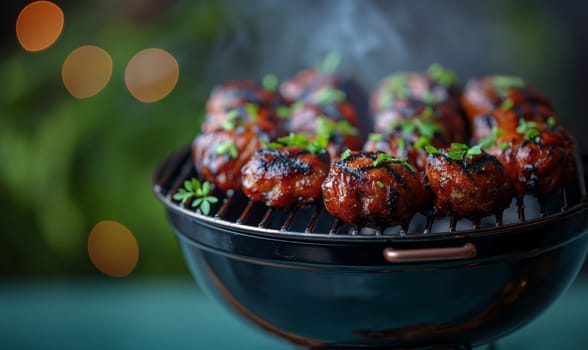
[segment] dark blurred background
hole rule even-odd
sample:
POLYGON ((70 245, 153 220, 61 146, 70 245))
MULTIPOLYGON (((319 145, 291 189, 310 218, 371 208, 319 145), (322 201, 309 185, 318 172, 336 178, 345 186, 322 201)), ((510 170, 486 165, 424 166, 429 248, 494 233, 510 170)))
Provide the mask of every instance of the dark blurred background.
POLYGON ((560 117, 581 143, 588 131, 584 107, 588 85, 588 26, 585 20, 587 6, 583 2, 565 1, 273 1, 111 0, 103 1, 55 1, 65 12, 65 25, 60 39, 48 49, 34 53, 23 51, 15 35, 15 20, 27 1, 1 2, 0 89, 0 277, 92 276, 98 274, 88 258, 87 237, 94 224, 102 220, 115 220, 129 227, 139 243, 140 257, 134 276, 168 276, 188 274, 161 206, 151 193, 151 176, 157 164, 169 153, 189 143, 198 130, 204 102, 212 86, 230 78, 258 78, 270 72, 284 78, 309 65, 316 65, 327 52, 336 51, 342 56, 342 69, 354 74, 368 90, 380 78, 396 70, 410 69, 423 70, 435 61, 455 70, 463 78, 484 74, 517 74, 550 95, 560 117), (135 100, 124 83, 125 66, 136 52, 150 47, 165 49, 178 60, 180 71, 179 80, 173 92, 159 102, 146 104, 135 100), (114 65, 111 80, 101 93, 87 99, 75 99, 64 89, 60 70, 69 52, 83 45, 99 45, 111 55, 114 65))

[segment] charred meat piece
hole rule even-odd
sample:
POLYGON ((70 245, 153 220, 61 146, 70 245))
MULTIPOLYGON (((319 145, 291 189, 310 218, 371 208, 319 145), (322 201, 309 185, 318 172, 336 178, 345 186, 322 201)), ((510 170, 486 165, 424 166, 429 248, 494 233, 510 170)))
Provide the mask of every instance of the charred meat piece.
POLYGON ((339 155, 346 149, 357 150, 361 148, 362 141, 365 137, 360 134, 358 129, 359 125, 359 118, 354 107, 350 104, 346 102, 329 104, 323 106, 299 104, 292 109, 288 121, 288 131, 298 133, 306 133, 320 135, 324 135, 329 141, 327 148, 332 161, 339 159, 339 155))
POLYGON ((304 148, 287 146, 274 149, 267 148, 256 152, 242 168, 242 189, 246 196, 255 201, 262 202, 269 206, 278 207, 289 207, 295 205, 308 205, 320 202, 322 198, 321 185, 329 170, 330 162, 328 153, 324 151, 315 154, 304 148))
POLYGON ((225 113, 249 103, 264 107, 268 107, 280 105, 282 99, 277 91, 268 89, 253 81, 246 80, 244 81, 228 81, 221 85, 214 88, 211 93, 206 104, 206 111, 213 114, 220 113, 225 113))
MULTIPOLYGON (((355 115, 356 121, 350 121, 359 131, 361 136, 365 136, 372 127, 372 123, 367 104, 367 99, 364 92, 355 80, 350 77, 312 69, 308 69, 302 71, 296 76, 283 82, 280 87, 281 92, 287 102, 295 104, 313 105, 329 109, 333 112, 340 111, 343 115, 347 117, 351 114, 355 115)), ((298 132, 298 128, 294 127, 290 131, 298 132)))
POLYGON ((551 108, 541 104, 527 104, 529 103, 516 106, 508 104, 505 106, 496 108, 487 114, 480 115, 471 120, 471 128, 472 140, 475 144, 486 137, 492 135, 492 131, 496 129, 500 129, 506 132, 515 132, 519 126, 521 121, 534 122, 540 125, 547 125, 550 120, 559 123, 551 108))
POLYGON ((449 136, 443 128, 433 121, 425 118, 414 118, 404 120, 397 123, 393 130, 387 134, 380 134, 374 133, 369 135, 368 140, 364 145, 363 150, 370 152, 381 151, 399 158, 406 158, 410 164, 414 165, 419 170, 423 172, 426 170, 428 155, 424 148, 427 145, 432 145, 436 147, 449 147, 449 136))
POLYGON ((395 158, 381 152, 354 152, 332 165, 322 187, 325 208, 332 215, 346 222, 373 227, 385 227, 399 224, 406 226, 414 215, 419 212, 427 209, 430 203, 430 194, 423 183, 421 175, 406 160, 395 158))
POLYGON ((510 205, 512 198, 512 188, 501 163, 494 157, 482 151, 477 147, 470 148, 462 144, 453 144, 449 149, 435 150, 429 149, 430 153, 427 168, 427 176, 433 196, 435 213, 439 218, 448 215, 452 215, 457 218, 467 218, 475 221, 482 217, 500 213, 510 205))
POLYGON ((399 72, 383 79, 378 85, 374 91, 370 100, 370 110, 375 113, 388 109, 394 105, 394 101, 407 99, 424 102, 427 105, 432 105, 445 104, 452 108, 459 109, 459 100, 460 92, 459 83, 456 75, 451 71, 444 68, 438 64, 434 64, 429 67, 428 72, 399 72))
POLYGON ((227 131, 223 130, 202 134, 196 137, 192 146, 192 153, 196 170, 203 178, 212 183, 223 192, 235 191, 241 188, 241 168, 251 157, 254 152, 264 147, 261 139, 258 133, 250 128, 241 126, 227 131))
POLYGON ((553 115, 553 109, 547 97, 537 90, 528 86, 522 78, 510 76, 486 76, 480 78, 468 80, 461 100, 463 108, 472 125, 475 119, 479 116, 491 114, 496 108, 509 109, 521 109, 519 113, 525 113, 522 117, 527 118, 526 111, 533 112, 536 106, 543 106, 543 109, 549 111, 543 113, 553 115))
POLYGON ((277 113, 276 109, 272 107, 265 107, 251 103, 247 103, 227 112, 222 112, 208 113, 202 125, 202 129, 205 133, 223 130, 230 130, 240 126, 245 125, 269 136, 275 138, 286 134, 283 120, 277 113))
POLYGON ((574 140, 562 128, 554 127, 541 131, 531 122, 527 122, 518 128, 519 132, 507 132, 498 138, 494 147, 490 148, 487 152, 493 155, 503 164, 505 172, 513 184, 516 196, 520 198, 526 193, 531 193, 541 198, 553 193, 575 178, 576 166, 573 153, 574 140))

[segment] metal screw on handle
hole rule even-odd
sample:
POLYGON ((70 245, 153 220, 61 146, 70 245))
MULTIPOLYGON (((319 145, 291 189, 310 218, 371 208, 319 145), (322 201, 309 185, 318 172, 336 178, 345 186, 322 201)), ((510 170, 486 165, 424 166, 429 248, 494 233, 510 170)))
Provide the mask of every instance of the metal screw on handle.
POLYGON ((433 248, 413 249, 403 249, 385 248, 383 252, 384 258, 391 263, 406 263, 440 261, 460 260, 472 258, 477 255, 477 250, 475 245, 471 243, 466 243, 465 245, 456 247, 433 248))

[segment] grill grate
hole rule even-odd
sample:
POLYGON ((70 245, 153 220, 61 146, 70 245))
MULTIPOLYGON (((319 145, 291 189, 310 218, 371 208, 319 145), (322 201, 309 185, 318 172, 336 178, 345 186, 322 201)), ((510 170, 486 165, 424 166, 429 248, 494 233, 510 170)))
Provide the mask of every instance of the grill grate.
MULTIPOLYGON (((253 202, 239 192, 226 195, 216 191, 215 195, 220 199, 218 203, 212 206, 209 218, 218 223, 243 226, 269 233, 337 237, 401 236, 412 235, 433 235, 451 232, 455 233, 518 224, 556 214, 587 203, 586 191, 580 158, 577 156, 578 172, 577 181, 562 189, 559 193, 543 199, 528 195, 519 200, 513 199, 512 205, 502 213, 493 217, 486 217, 476 221, 459 220, 455 217, 439 219, 418 213, 406 227, 395 226, 372 229, 344 223, 323 210, 322 206, 294 207, 286 209, 268 207, 261 203, 253 202)), ((198 176, 194 169, 190 152, 184 151, 169 160, 162 169, 155 187, 155 192, 173 205, 180 206, 172 197, 187 179, 198 176)), ((182 207, 194 215, 204 218, 198 211, 191 208, 189 202, 182 207)))

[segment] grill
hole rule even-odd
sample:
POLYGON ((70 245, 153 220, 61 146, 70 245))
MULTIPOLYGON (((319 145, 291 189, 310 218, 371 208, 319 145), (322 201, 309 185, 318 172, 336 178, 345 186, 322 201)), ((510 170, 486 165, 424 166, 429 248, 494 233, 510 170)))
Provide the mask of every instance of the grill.
POLYGON ((206 217, 186 203, 184 207, 171 198, 187 178, 197 177, 189 150, 185 149, 169 157, 155 173, 154 192, 164 205, 189 268, 201 287, 213 297, 248 321, 297 345, 313 349, 390 348, 444 349, 451 348, 465 349, 491 343, 531 321, 551 304, 572 282, 579 271, 588 249, 588 203, 581 159, 577 156, 578 174, 576 181, 552 196, 539 200, 529 196, 514 202, 502 215, 473 222, 454 218, 435 219, 431 216, 418 215, 405 227, 363 228, 341 223, 319 206, 301 208, 279 209, 251 202, 239 192, 226 196, 215 193, 220 200, 206 217))
MULTIPOLYGON (((467 234, 477 232, 499 232, 505 227, 535 220, 548 218, 586 205, 587 197, 582 167, 578 166, 578 180, 548 198, 538 198, 528 195, 521 199, 514 199, 510 207, 501 214, 472 222, 451 217, 442 219, 435 219, 434 215, 417 214, 407 227, 382 227, 375 229, 346 224, 328 214, 320 205, 305 207, 294 207, 286 209, 268 207, 261 203, 253 202, 240 193, 225 195, 219 192, 214 193, 220 200, 218 205, 213 206, 210 216, 205 216, 190 208, 189 202, 181 208, 183 212, 200 220, 231 229, 245 229, 258 233, 294 236, 305 238, 354 239, 362 239, 374 237, 397 237, 425 235, 432 236, 450 233, 467 234)), ((173 157, 165 164, 163 173, 158 176, 154 191, 166 205, 179 207, 179 204, 170 198, 181 187, 184 181, 197 176, 194 170, 192 159, 188 150, 184 150, 173 157)), ((576 157, 576 164, 582 164, 580 157, 576 157)))

